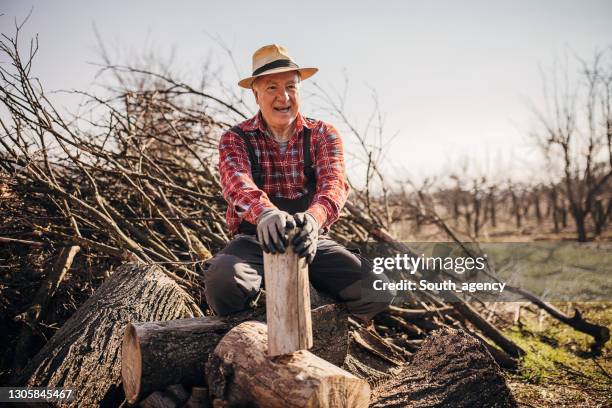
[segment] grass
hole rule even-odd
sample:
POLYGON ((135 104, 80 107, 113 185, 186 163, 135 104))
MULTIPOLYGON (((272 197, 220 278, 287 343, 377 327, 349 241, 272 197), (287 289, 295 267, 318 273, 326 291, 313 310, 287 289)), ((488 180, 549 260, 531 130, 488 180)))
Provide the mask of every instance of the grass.
POLYGON ((500 277, 516 286, 526 289, 551 301, 612 301, 612 243, 596 243, 554 242, 532 242, 530 243, 489 243, 480 245, 491 262, 499 272, 500 277))
MULTIPOLYGON (((591 356, 590 351, 591 337, 579 332, 549 317, 542 321, 537 314, 526 311, 522 313, 520 323, 505 330, 506 335, 524 349, 528 353, 522 360, 518 371, 508 375, 509 383, 517 399, 522 406, 549 407, 612 407, 612 345, 608 341, 600 356, 591 356)), ((612 328, 612 303, 589 303, 578 306, 589 321, 612 328)), ((567 305, 556 305, 562 307, 567 305)))

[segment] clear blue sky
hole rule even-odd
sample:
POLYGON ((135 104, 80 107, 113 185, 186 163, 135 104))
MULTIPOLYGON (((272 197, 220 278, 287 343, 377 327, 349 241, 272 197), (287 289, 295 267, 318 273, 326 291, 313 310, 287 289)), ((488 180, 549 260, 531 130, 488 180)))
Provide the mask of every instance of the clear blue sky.
MULTIPOLYGON (((444 171, 464 156, 486 168, 530 176, 520 169, 529 158, 526 142, 531 116, 526 101, 541 102, 541 80, 539 66, 548 67, 567 50, 588 57, 595 50, 612 45, 612 1, 312 1, 308 2, 276 1, 63 1, 1 0, 1 32, 12 32, 13 18, 22 19, 33 6, 33 13, 23 35, 40 34, 40 45, 37 72, 47 89, 86 89, 93 80, 97 68, 89 63, 98 61, 94 24, 108 47, 118 59, 154 49, 165 55, 175 49, 177 65, 184 73, 197 72, 208 53, 223 53, 206 33, 222 38, 232 48, 242 73, 250 72, 251 53, 259 46, 275 42, 285 45, 299 64, 319 67, 321 72, 313 78, 326 88, 341 87, 345 71, 351 82, 347 111, 362 126, 371 108, 370 89, 377 90, 389 135, 399 131, 387 156, 396 177, 400 168, 416 178, 444 171)), ((235 82, 236 76, 228 64, 226 79, 235 82)), ((312 108, 305 100, 304 110, 307 114, 312 108)), ((354 149, 347 139, 348 150, 354 149)))

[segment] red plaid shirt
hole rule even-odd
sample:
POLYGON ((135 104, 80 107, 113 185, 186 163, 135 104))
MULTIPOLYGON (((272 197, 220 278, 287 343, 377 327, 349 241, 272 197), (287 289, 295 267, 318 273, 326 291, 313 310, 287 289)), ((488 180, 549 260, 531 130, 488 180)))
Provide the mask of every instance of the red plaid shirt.
POLYGON ((271 196, 293 199, 299 198, 308 193, 304 171, 303 142, 303 126, 312 129, 310 151, 312 161, 315 167, 317 184, 315 194, 307 212, 313 216, 322 228, 327 228, 337 220, 349 194, 349 186, 346 180, 342 141, 337 131, 333 126, 322 121, 303 117, 298 113, 295 125, 295 131, 287 145, 285 153, 282 157, 278 143, 268 132, 260 112, 252 118, 237 125, 247 134, 259 161, 264 181, 263 190, 258 189, 252 177, 249 156, 244 142, 239 135, 229 130, 222 135, 219 144, 219 169, 223 195, 228 204, 226 218, 230 232, 235 235, 242 220, 255 224, 258 217, 268 208, 275 208, 269 198, 271 196))

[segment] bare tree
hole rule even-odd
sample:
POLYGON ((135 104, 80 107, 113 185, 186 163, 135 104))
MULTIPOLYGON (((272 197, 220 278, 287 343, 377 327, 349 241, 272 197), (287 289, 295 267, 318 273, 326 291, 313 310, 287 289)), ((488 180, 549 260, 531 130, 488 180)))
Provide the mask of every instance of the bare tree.
POLYGON ((596 53, 590 61, 578 59, 581 67, 577 82, 570 79, 568 62, 552 71, 551 75, 552 85, 544 79, 544 95, 547 105, 544 110, 534 109, 540 128, 533 132, 533 137, 537 140, 547 159, 560 165, 561 169, 562 192, 569 204, 569 210, 575 224, 578 241, 585 242, 588 238, 588 220, 590 216, 596 225, 595 234, 602 232, 610 217, 610 197, 605 195, 604 191, 609 191, 612 174, 612 115, 610 106, 612 94, 612 50, 596 53))

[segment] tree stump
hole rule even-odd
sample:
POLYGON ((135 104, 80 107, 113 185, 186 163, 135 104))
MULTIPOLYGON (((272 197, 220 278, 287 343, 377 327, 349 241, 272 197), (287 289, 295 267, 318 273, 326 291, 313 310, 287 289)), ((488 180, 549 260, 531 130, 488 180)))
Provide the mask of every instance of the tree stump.
POLYGON ((251 321, 240 324, 231 330, 219 343, 209 358, 207 366, 207 379, 212 398, 230 406, 257 406, 271 408, 280 407, 368 407, 371 387, 366 382, 305 350, 298 351, 288 355, 269 357, 267 347, 267 328, 265 324, 251 321))
POLYGON ((188 294, 182 289, 157 266, 138 264, 126 264, 119 267, 74 314, 56 333, 24 369, 17 380, 17 385, 33 387, 66 387, 74 389, 76 397, 68 406, 78 407, 98 405, 119 405, 123 399, 123 392, 119 384, 121 380, 120 372, 121 368, 120 354, 121 342, 125 326, 131 321, 167 320, 187 317, 202 316, 201 311, 188 294))
POLYGON ((375 390, 373 408, 391 407, 407 407, 411 408, 422 407, 463 407, 478 408, 493 407, 504 408, 516 407, 516 402, 507 385, 499 367, 484 346, 477 340, 465 332, 453 329, 441 329, 430 336, 414 356, 412 362, 401 370, 398 374, 375 390))

